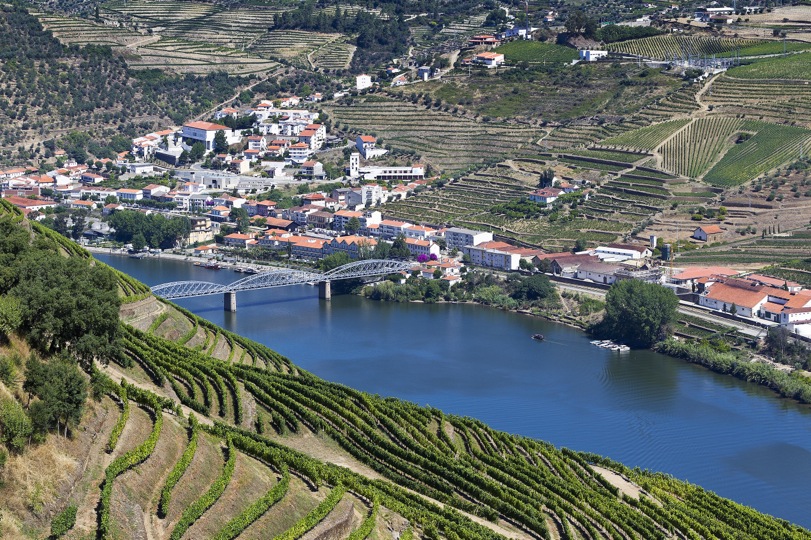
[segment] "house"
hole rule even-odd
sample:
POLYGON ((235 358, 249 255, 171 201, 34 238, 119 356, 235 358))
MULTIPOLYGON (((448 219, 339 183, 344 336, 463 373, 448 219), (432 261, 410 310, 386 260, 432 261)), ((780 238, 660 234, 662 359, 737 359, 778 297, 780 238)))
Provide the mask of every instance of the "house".
POLYGON ((425 81, 427 81, 430 77, 431 71, 431 67, 429 66, 420 66, 417 71, 417 75, 418 79, 425 81))
POLYGON ((297 143, 290 146, 289 149, 290 160, 295 163, 300 164, 308 160, 308 159, 312 153, 310 146, 306 143, 297 143))
POLYGON ((222 131, 226 138, 226 144, 231 145, 241 142, 241 134, 224 125, 201 121, 195 121, 183 125, 180 134, 182 138, 191 142, 200 142, 204 144, 206 152, 214 149, 214 139, 218 131, 222 131))
POLYGON ((297 227, 296 223, 290 220, 285 219, 277 217, 266 217, 266 224, 269 228, 274 229, 289 231, 291 231, 297 227))
POLYGON ((154 199, 162 196, 167 194, 171 189, 167 186, 159 185, 155 184, 151 184, 147 186, 142 190, 144 198, 154 199))
POLYGON ((485 34, 483 35, 475 35, 471 37, 468 41, 468 46, 487 46, 491 47, 495 46, 500 45, 501 41, 494 35, 485 34))
POLYGON ((413 238, 406 237, 405 241, 410 253, 414 257, 418 257, 422 255, 429 257, 433 255, 437 258, 440 256, 440 249, 439 245, 430 240, 413 238))
POLYGON ((708 283, 706 289, 699 297, 699 305, 720 311, 728 312, 747 317, 753 317, 768 300, 769 296, 766 287, 745 280, 727 279, 722 282, 708 283))
POLYGON ((518 270, 521 257, 519 253, 514 252, 514 246, 503 242, 490 240, 478 243, 477 245, 466 245, 462 247, 463 254, 468 256, 472 264, 485 267, 508 271, 518 270))
POLYGON ((85 172, 80 175, 80 182, 87 184, 97 184, 102 182, 106 179, 102 176, 91 172, 85 172))
POLYGON ((13 197, 5 197, 4 200, 19 208, 21 208, 25 213, 37 211, 41 211, 49 207, 56 207, 57 205, 55 202, 38 199, 20 198, 22 197, 11 196, 13 197))
POLYGON ((96 208, 96 202, 87 200, 83 200, 79 199, 80 200, 75 200, 70 202, 70 208, 75 209, 82 209, 86 210, 91 211, 96 208))
POLYGON ((288 97, 280 99, 280 108, 289 108, 294 107, 299 105, 301 101, 301 98, 297 96, 292 96, 288 97))
POLYGON ((504 54, 492 52, 483 52, 474 56, 473 61, 478 64, 484 65, 489 68, 497 67, 504 64, 505 59, 504 54))
POLYGON ((223 239, 225 245, 229 247, 247 248, 251 245, 250 242, 254 240, 253 236, 248 234, 232 233, 233 234, 226 235, 223 239))
POLYGON ((317 161, 309 160, 302 163, 299 173, 302 176, 316 180, 323 180, 325 177, 324 169, 323 168, 323 164, 317 161))
POLYGON ((580 265, 594 261, 594 257, 587 254, 575 254, 567 253, 551 259, 551 270, 553 274, 568 277, 576 277, 577 271, 580 265))
POLYGON ((623 268, 619 265, 603 263, 598 260, 585 261, 578 265, 575 274, 575 278, 583 280, 589 280, 596 283, 611 284, 616 281, 616 272, 623 268))
POLYGON ((193 244, 203 242, 212 241, 214 234, 210 218, 199 216, 188 217, 190 224, 190 230, 188 240, 189 243, 193 244))
POLYGON ((404 231, 413 225, 406 222, 394 220, 382 220, 380 223, 380 236, 383 238, 392 239, 406 232, 404 231))
POLYGON ((377 140, 374 136, 361 135, 356 138, 355 146, 363 157, 368 160, 385 154, 387 151, 383 149, 377 149, 376 146, 377 140))
POLYGON ((143 191, 139 189, 133 189, 121 188, 123 189, 118 189, 115 193, 120 202, 127 202, 132 203, 139 200, 143 200, 143 191))
POLYGON ((118 210, 124 209, 124 206, 121 205, 116 203, 112 203, 105 205, 102 210, 102 214, 105 216, 111 215, 113 213, 118 210))
POLYGON ((561 189, 548 187, 536 190, 530 193, 529 200, 533 202, 546 204, 550 204, 556 200, 561 195, 562 191, 561 189))
POLYGON ((544 15, 543 19, 544 23, 550 24, 551 23, 555 22, 559 14, 555 11, 549 11, 544 15))
POLYGON ((405 234, 407 238, 425 239, 429 239, 435 236, 437 230, 424 226, 414 225, 405 229, 405 234))
POLYGON ((374 249, 378 242, 374 239, 356 235, 350 235, 348 236, 342 236, 332 239, 329 244, 328 251, 331 254, 342 252, 346 253, 352 259, 357 259, 374 249))
POLYGON ((733 269, 726 267, 714 267, 698 267, 686 268, 682 271, 672 276, 670 280, 674 284, 688 287, 692 287, 699 279, 708 278, 715 276, 729 277, 740 273, 733 269))
POLYGON ((579 56, 581 60, 588 62, 593 62, 597 61, 601 58, 606 58, 608 55, 608 51, 598 50, 591 50, 585 49, 579 51, 579 56))
POLYGON ((445 232, 445 238, 448 251, 455 248, 460 250, 466 246, 475 246, 483 242, 488 242, 493 240, 492 232, 479 231, 462 228, 448 228, 445 232))
POLYGON ((259 201, 254 204, 255 210, 255 214, 262 217, 266 217, 270 216, 272 210, 273 210, 277 207, 277 203, 275 201, 265 200, 263 201, 259 201))
POLYGON ((333 228, 337 231, 343 231, 346 229, 347 225, 352 218, 358 219, 359 223, 362 217, 363 217, 363 213, 358 211, 342 210, 334 212, 333 217, 334 215, 333 228))
POLYGON ((371 87, 372 85, 372 81, 371 76, 365 74, 361 74, 356 77, 356 90, 361 91, 371 87))
MULTIPOLYGON (((390 180, 412 181, 423 180, 425 177, 425 166, 421 164, 415 164, 411 166, 385 166, 383 167, 369 166, 359 168, 357 172, 360 176, 367 180, 392 181, 390 180)), ((375 150, 376 153, 382 150, 375 150)))
POLYGON ((318 228, 326 229, 331 227, 334 218, 332 213, 325 211, 316 211, 307 215, 307 224, 312 226, 318 228))
POLYGON ((696 228, 692 236, 695 239, 706 242, 717 240, 724 233, 724 229, 717 225, 707 225, 696 228))
POLYGON ((791 293, 800 292, 803 288, 801 284, 791 281, 758 274, 748 274, 744 279, 755 282, 761 285, 778 289, 782 289, 791 293))
POLYGON ((264 136, 260 135, 252 135, 247 138, 248 148, 249 150, 253 150, 264 151, 267 146, 267 140, 264 136))
POLYGON ((223 221, 227 219, 230 213, 230 209, 225 206, 216 206, 211 209, 210 215, 217 221, 223 221))

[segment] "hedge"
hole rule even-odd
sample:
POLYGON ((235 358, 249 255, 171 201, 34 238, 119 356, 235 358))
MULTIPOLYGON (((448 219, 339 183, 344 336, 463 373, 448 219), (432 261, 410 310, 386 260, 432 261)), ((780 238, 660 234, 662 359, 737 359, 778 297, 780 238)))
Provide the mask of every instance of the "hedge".
POLYGON ((106 448, 107 453, 112 453, 116 446, 122 432, 128 420, 130 411, 126 388, 122 386, 118 390, 118 395, 122 402, 123 408, 121 413, 110 435, 106 448))
POLYGON ((365 540, 375 527, 377 515, 379 508, 379 504, 375 502, 371 511, 358 529, 352 532, 348 538, 348 540, 365 540))
POLYGON ((75 525, 77 510, 77 506, 71 505, 66 508, 54 518, 51 524, 51 538, 60 538, 70 530, 75 525))

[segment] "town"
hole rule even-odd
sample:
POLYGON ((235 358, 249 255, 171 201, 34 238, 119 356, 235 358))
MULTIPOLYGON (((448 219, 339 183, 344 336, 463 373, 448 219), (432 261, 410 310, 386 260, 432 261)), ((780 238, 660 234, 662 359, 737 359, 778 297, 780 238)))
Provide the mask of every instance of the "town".
MULTIPOLYGON (((197 121, 134 138, 130 150, 121 152, 117 159, 78 163, 56 148, 57 165, 50 171, 22 167, 0 170, 2 196, 32 218, 53 224, 58 210, 70 212, 62 227, 71 226, 75 237, 87 245, 124 245, 134 258, 169 251, 186 254, 208 268, 220 268, 230 260, 315 264, 330 255, 345 254, 344 260, 395 258, 414 260, 413 276, 440 280, 449 288, 460 282, 470 267, 496 272, 543 272, 557 280, 604 288, 621 279, 637 279, 670 287, 684 302, 762 326, 782 326, 798 337, 811 338, 811 293, 793 282, 727 268, 707 267, 673 268, 673 247, 651 236, 649 243, 610 243, 590 248, 583 244, 561 253, 516 244, 490 231, 453 227, 443 223, 410 222, 386 216, 386 205, 453 180, 443 176, 427 176, 427 166, 416 163, 407 166, 383 162, 388 153, 372 135, 357 135, 354 140, 330 135, 318 112, 302 109, 299 97, 286 97, 242 109, 226 107, 215 112, 211 121, 197 121), (169 240, 157 241, 115 230, 113 213, 134 212, 186 219, 189 226, 169 240), (328 176, 318 155, 337 149, 344 165, 328 176), (174 167, 205 159, 205 166, 174 167), (284 195, 285 203, 269 199, 274 194, 284 195), (297 190, 285 195, 284 187, 297 190), (106 187, 115 182, 126 187, 106 187)), ((555 208, 557 201, 573 195, 587 200, 593 189, 586 180, 556 178, 549 170, 539 180, 538 187, 525 193, 524 204, 538 205, 539 211, 555 208)), ((698 244, 711 242, 722 230, 714 224, 696 227, 691 240, 698 244)))

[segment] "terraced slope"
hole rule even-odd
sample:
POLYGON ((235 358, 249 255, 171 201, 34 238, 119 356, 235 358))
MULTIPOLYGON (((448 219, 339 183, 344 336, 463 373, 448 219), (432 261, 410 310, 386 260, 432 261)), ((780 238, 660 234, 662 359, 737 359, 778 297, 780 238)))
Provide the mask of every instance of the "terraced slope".
MULTIPOLYGON (((667 476, 629 469, 600 456, 557 449, 545 443, 492 430, 479 421, 368 394, 322 380, 298 369, 274 351, 228 333, 169 304, 156 310, 157 300, 139 293, 144 287, 122 279, 122 296, 132 299, 122 308, 125 356, 109 366, 98 366, 110 398, 120 403, 117 423, 101 432, 109 454, 102 461, 101 488, 78 498, 80 518, 69 535, 73 538, 275 538, 283 540, 327 538, 439 538, 468 540, 510 538, 811 538, 809 532, 763 515, 667 476), (209 341, 225 345, 194 349, 158 336, 184 329, 189 333, 204 329, 209 341), (239 404, 250 401, 258 410, 249 430, 235 426, 239 404), (224 356, 238 347, 258 365, 225 361, 206 354, 210 349, 224 356), (622 474, 623 493, 617 485, 617 477, 606 470, 622 474), (137 321, 147 332, 128 326, 126 321, 137 321)), ((629 187, 656 189, 653 182, 630 178, 629 187)), ((57 244, 75 256, 85 255, 66 241, 57 244)), ((0 207, 21 223, 25 220, 4 202, 0 207)), ((88 477, 100 479, 95 468, 88 477)))

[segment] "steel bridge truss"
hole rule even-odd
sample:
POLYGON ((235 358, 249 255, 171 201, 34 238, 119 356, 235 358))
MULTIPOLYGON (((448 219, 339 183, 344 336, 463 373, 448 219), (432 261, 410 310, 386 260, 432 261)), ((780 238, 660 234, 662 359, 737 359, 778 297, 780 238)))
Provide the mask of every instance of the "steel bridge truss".
POLYGON ((161 284, 151 288, 154 295, 167 299, 174 299, 204 296, 310 283, 327 282, 346 279, 355 279, 387 275, 410 270, 413 263, 405 261, 369 259, 357 261, 337 267, 327 272, 321 273, 289 268, 279 268, 245 277, 229 284, 220 284, 203 281, 180 281, 161 284))

